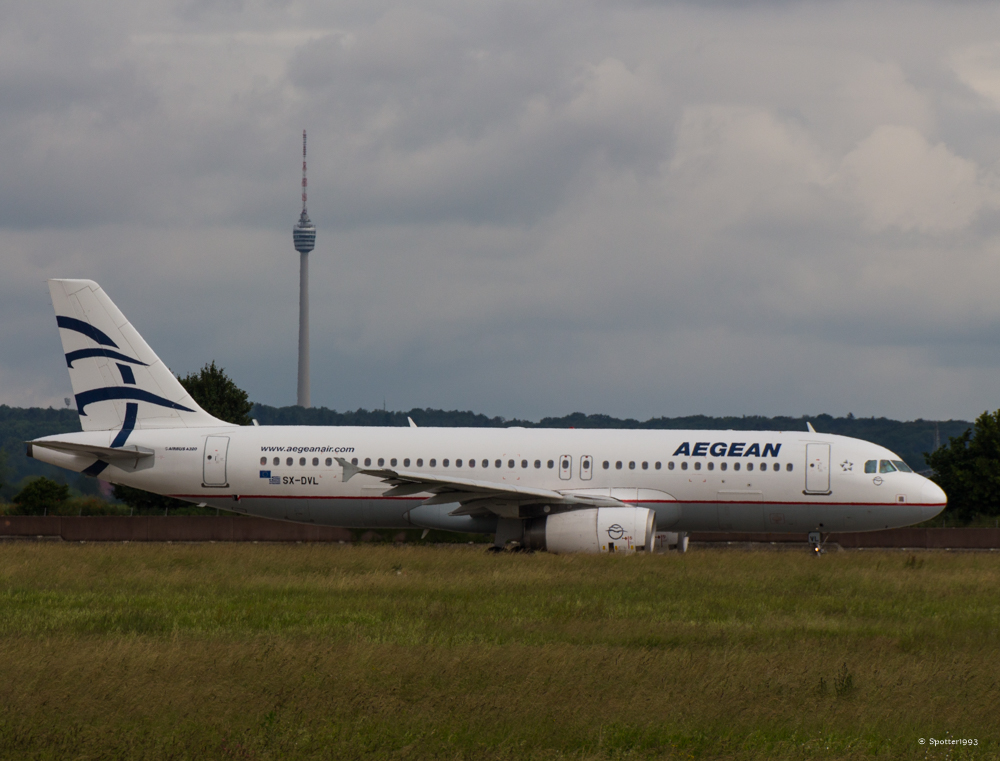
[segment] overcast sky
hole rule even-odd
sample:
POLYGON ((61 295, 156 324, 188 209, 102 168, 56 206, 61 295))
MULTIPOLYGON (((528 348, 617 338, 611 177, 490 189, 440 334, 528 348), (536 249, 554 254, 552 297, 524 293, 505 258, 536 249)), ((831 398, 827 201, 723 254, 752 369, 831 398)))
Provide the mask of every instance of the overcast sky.
POLYGON ((818 414, 967 419, 1000 406, 1000 10, 996 3, 795 3, 378 2, 95 0, 0 4, 0 404, 61 406, 71 391, 45 282, 51 276, 97 280, 165 362, 182 375, 214 359, 258 402, 295 404, 298 264, 290 233, 299 213, 301 129, 309 130, 309 212, 319 231, 311 258, 312 398, 314 406, 463 409, 529 419, 580 411, 639 417, 697 414, 818 414))

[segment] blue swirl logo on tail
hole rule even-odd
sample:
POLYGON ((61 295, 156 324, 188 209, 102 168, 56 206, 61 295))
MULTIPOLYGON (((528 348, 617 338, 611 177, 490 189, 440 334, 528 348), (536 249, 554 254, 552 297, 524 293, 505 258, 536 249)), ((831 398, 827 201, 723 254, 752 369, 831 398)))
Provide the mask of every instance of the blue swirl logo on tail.
POLYGON ((75 395, 80 416, 86 416, 84 409, 90 404, 101 401, 124 399, 133 399, 172 409, 189 412, 194 412, 194 410, 172 401, 139 388, 125 387, 106 387, 89 390, 75 395))
POLYGON ((126 362, 137 365, 144 366, 148 364, 127 356, 115 351, 101 348, 91 348, 73 351, 66 354, 67 367, 72 368, 73 362, 79 359, 94 357, 105 357, 126 362))
POLYGON ((102 331, 90 324, 75 318, 66 316, 57 316, 57 323, 58 327, 68 329, 82 334, 90 338, 100 345, 109 346, 115 348, 119 348, 113 340, 102 331))
MULTIPOLYGON (((79 416, 86 416, 85 408, 92 403, 111 400, 134 400, 181 411, 194 412, 192 409, 155 394, 136 387, 134 375, 128 366, 118 364, 119 369, 126 387, 106 387, 92 389, 75 395, 79 416)), ((69 316, 57 316, 58 327, 77 332, 86 336, 102 346, 109 346, 119 350, 118 346, 106 333, 86 322, 69 316)), ((96 348, 74 350, 66 354, 67 365, 72 369, 74 361, 94 357, 104 357, 144 367, 149 365, 139 360, 132 358, 112 349, 96 348)), ((127 436, 126 430, 131 431, 134 427, 138 405, 130 402, 126 407, 126 420, 121 433, 125 435, 121 443, 111 446, 121 446, 127 436)))
MULTIPOLYGON (((118 448, 123 447, 132 431, 134 430, 137 418, 138 404, 134 402, 130 402, 126 404, 126 414, 123 426, 111 444, 111 448, 118 448)), ((110 464, 106 461, 99 458, 94 462, 81 472, 87 476, 96 477, 102 473, 110 464)))

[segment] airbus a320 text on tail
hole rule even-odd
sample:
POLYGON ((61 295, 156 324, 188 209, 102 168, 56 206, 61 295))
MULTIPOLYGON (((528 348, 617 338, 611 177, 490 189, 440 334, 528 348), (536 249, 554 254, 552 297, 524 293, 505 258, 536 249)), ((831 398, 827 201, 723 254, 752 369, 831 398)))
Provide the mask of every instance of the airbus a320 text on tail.
POLYGON ((49 286, 83 431, 29 441, 29 456, 67 469, 185 501, 268 518, 354 528, 424 528, 494 535, 497 546, 516 540, 524 547, 562 552, 629 552, 677 542, 689 531, 804 532, 864 531, 915 524, 938 514, 947 504, 942 490, 883 447, 857 439, 813 432, 415 428, 276 426, 239 427, 215 418, 200 408, 97 284, 86 280, 52 280, 49 286))

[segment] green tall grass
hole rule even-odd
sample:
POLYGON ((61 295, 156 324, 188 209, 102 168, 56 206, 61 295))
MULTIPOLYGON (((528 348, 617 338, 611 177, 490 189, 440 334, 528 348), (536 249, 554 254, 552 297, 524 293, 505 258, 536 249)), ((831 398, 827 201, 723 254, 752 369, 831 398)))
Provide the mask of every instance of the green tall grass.
POLYGON ((0 754, 6 758, 449 758, 724 758, 741 759, 996 758, 1000 690, 1000 555, 986 554, 844 552, 813 559, 805 553, 716 551, 657 556, 488 555, 481 548, 325 545, 113 545, 10 542, 0 545, 0 754), (933 748, 917 740, 948 737, 978 739, 978 747, 933 748))

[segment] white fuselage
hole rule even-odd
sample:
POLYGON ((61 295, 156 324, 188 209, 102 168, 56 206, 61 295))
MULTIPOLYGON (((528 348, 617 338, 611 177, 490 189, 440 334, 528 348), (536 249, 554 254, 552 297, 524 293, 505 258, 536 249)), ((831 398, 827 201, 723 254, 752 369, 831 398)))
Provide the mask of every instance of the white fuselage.
MULTIPOLYGON (((403 428, 286 426, 235 427, 133 430, 127 444, 155 451, 135 471, 114 462, 100 475, 104 479, 199 504, 252 515, 342 527, 429 528, 488 533, 496 531, 497 515, 448 515, 457 504, 421 505, 431 494, 384 496, 389 486, 377 477, 360 473, 346 482, 337 457, 371 468, 383 467, 442 476, 604 496, 655 510, 658 531, 830 532, 871 530, 912 525, 940 513, 947 501, 939 486, 917 474, 877 465, 900 459, 883 447, 852 438, 814 433, 682 430, 403 428), (875 461, 875 472, 865 472, 865 463, 875 461)), ((33 457, 82 472, 94 458, 35 447, 33 457)), ((109 447, 116 431, 93 431, 49 438, 109 447)))

